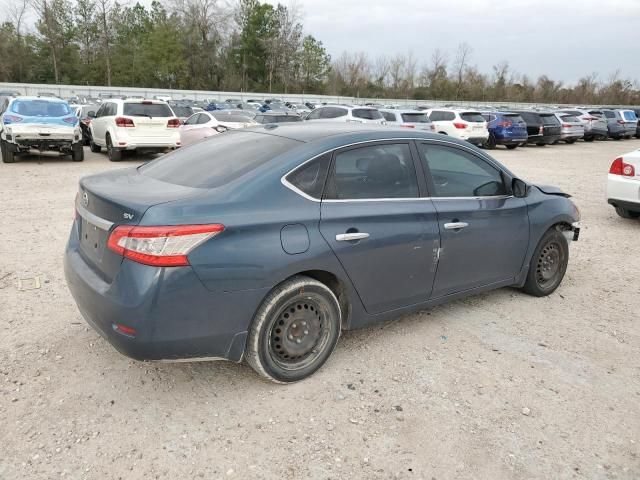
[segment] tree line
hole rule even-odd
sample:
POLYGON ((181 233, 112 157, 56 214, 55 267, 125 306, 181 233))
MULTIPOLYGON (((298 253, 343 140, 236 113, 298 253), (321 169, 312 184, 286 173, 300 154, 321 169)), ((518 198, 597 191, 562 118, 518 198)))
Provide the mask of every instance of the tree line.
POLYGON ((0 82, 15 82, 259 92, 320 94, 368 98, 382 98, 592 104, 640 104, 640 85, 616 72, 603 80, 596 74, 586 75, 572 86, 543 75, 536 79, 514 72, 506 61, 495 64, 489 72, 481 71, 473 62, 473 50, 466 42, 450 55, 436 48, 428 61, 420 63, 412 52, 372 57, 362 52, 344 52, 335 58, 331 57, 322 42, 304 31, 301 12, 294 6, 273 5, 256 0, 237 0, 232 5, 224 0, 179 0, 153 1, 148 8, 138 3, 132 6, 123 5, 114 0, 11 0, 0 29, 0 82))

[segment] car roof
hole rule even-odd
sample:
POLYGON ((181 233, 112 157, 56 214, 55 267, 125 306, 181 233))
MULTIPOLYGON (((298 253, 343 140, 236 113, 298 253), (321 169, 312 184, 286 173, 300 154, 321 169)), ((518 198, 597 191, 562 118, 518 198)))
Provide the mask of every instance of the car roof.
MULTIPOLYGON (((399 128, 381 125, 368 124, 353 124, 337 122, 333 123, 297 122, 281 124, 265 124, 247 129, 261 133, 279 136, 301 142, 310 143, 330 138, 338 140, 342 137, 349 137, 349 141, 370 141, 400 138, 429 138, 442 140, 442 136, 421 131, 415 131, 411 129, 399 128)), ((469 145, 465 142, 457 140, 451 137, 445 139, 463 145, 469 145)))
POLYGON ((382 108, 378 110, 382 111, 390 113, 401 113, 399 114, 406 113, 415 113, 424 114, 426 115, 424 111, 413 109, 400 109, 382 108))

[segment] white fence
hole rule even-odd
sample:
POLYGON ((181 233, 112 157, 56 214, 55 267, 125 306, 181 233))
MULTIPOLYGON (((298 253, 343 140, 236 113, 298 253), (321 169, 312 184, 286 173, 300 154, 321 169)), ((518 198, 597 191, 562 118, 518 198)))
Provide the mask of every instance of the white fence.
MULTIPOLYGON (((455 101, 443 99, 427 99, 421 100, 407 99, 365 98, 308 94, 291 94, 248 92, 231 92, 213 91, 119 87, 43 84, 12 83, 0 83, 0 91, 18 92, 23 95, 49 95, 53 94, 66 99, 74 96, 98 98, 100 95, 139 96, 146 98, 152 98, 157 95, 167 95, 176 100, 182 99, 223 101, 227 99, 237 99, 245 101, 251 99, 262 100, 268 98, 276 98, 296 103, 303 102, 356 104, 373 103, 381 103, 387 105, 459 105, 470 106, 497 105, 509 108, 522 108, 542 106, 549 104, 484 101, 455 101)), ((559 108, 564 105, 556 104, 559 108)))

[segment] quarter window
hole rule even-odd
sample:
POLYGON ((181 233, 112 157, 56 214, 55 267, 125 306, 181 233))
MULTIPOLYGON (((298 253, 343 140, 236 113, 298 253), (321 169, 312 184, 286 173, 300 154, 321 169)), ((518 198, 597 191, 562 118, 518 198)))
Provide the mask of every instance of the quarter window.
POLYGON ((430 175, 432 180, 434 197, 477 197, 505 195, 506 191, 500 171, 482 159, 466 151, 441 145, 420 144, 421 160, 426 170, 430 175))
POLYGON ((369 199, 392 198, 413 198, 418 197, 418 189, 416 173, 408 144, 382 144, 356 148, 340 152, 336 154, 332 173, 325 197, 329 199, 369 199))
POLYGON ((386 121, 393 122, 397 121, 394 113, 382 111, 381 113, 386 121))
POLYGON ((312 111, 307 115, 306 120, 310 120, 319 119, 322 111, 324 109, 319 108, 312 111))
POLYGON ((331 153, 328 153, 305 164, 287 176, 287 181, 295 187, 313 198, 319 199, 321 198, 331 158, 331 153))

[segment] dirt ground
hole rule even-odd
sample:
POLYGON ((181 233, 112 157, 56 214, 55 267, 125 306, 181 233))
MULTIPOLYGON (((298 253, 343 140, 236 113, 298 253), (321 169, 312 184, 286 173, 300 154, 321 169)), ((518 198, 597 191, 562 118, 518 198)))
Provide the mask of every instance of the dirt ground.
POLYGON ((640 471, 640 221, 622 220, 605 201, 605 179, 611 161, 619 154, 640 148, 640 140, 495 150, 495 157, 526 179, 559 186, 574 195, 584 220, 580 242, 572 244, 569 270, 562 286, 549 298, 536 299, 506 288, 405 317, 390 323, 344 334, 328 364, 311 379, 287 387, 261 381, 247 366, 223 362, 166 364, 137 362, 120 355, 83 321, 65 285, 61 261, 72 218, 77 181, 82 176, 140 162, 140 158, 113 165, 104 154, 87 154, 84 163, 34 158, 0 168, 0 479, 86 478, 91 479, 305 479, 639 479, 640 471))

